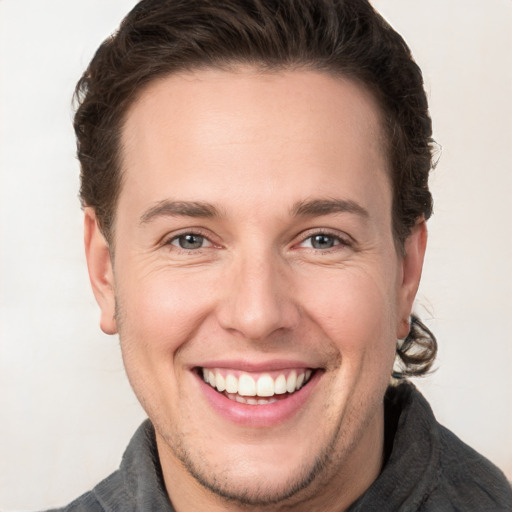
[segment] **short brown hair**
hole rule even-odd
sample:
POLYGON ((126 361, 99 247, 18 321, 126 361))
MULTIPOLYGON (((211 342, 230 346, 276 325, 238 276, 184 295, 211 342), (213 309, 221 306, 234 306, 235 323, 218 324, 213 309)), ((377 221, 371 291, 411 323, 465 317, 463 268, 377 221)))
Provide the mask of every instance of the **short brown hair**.
MULTIPOLYGON (((385 128, 393 195, 393 231, 396 244, 400 249, 418 218, 428 219, 432 212, 432 198, 428 188, 428 177, 432 164, 432 130, 421 72, 404 41, 371 6, 367 0, 142 0, 126 17, 115 34, 103 42, 77 85, 76 94, 78 105, 74 123, 81 169, 81 202, 95 209, 100 227, 107 240, 112 243, 116 206, 122 184, 120 157, 120 134, 126 112, 147 84, 168 74, 205 67, 228 68, 238 64, 247 64, 271 71, 300 68, 324 71, 354 80, 371 90, 381 106, 385 128)), ((413 316, 410 335, 397 351, 404 364, 403 375, 420 375, 429 369, 434 359, 437 346, 433 334, 413 316)))

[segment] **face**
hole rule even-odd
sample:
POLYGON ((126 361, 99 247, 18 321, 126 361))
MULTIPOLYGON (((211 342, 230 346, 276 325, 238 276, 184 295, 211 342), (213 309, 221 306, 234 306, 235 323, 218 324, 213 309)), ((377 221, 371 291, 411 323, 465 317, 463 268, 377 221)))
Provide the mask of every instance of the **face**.
POLYGON ((186 500, 178 488, 195 488, 194 496, 225 496, 232 504, 305 503, 329 491, 363 492, 380 471, 383 433, 383 396, 391 374, 397 337, 402 337, 419 280, 425 237, 423 224, 416 226, 406 243, 406 257, 397 254, 392 234, 391 215, 392 197, 377 105, 369 93, 354 83, 326 74, 304 71, 263 74, 251 69, 232 71, 205 70, 168 77, 150 85, 128 112, 123 131, 123 184, 116 215, 113 264, 90 209, 86 214, 86 245, 92 283, 102 311, 102 328, 109 333, 119 332, 125 366, 133 388, 156 428, 159 453, 168 489, 173 501, 186 500))

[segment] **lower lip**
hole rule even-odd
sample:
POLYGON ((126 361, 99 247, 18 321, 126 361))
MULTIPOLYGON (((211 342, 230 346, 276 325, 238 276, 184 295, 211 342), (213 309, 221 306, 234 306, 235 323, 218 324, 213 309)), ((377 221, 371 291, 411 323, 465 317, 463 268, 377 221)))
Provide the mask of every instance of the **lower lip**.
POLYGON ((269 427, 278 425, 290 419, 303 409, 304 406, 321 376, 321 372, 316 370, 306 385, 298 391, 285 398, 272 403, 260 405, 252 405, 240 403, 230 399, 204 382, 198 374, 197 376, 201 389, 210 405, 217 413, 229 421, 241 425, 255 427, 269 427))

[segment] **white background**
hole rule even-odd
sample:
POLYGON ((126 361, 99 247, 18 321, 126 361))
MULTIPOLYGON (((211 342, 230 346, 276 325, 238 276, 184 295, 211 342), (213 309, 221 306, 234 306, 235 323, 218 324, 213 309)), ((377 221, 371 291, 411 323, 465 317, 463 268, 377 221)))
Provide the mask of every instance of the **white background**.
MULTIPOLYGON (((110 33, 135 1, 123 0, 0 0, 0 297, 0 509, 5 510, 29 510, 65 504, 114 470, 133 431, 144 416, 125 379, 116 338, 104 336, 98 328, 98 310, 90 291, 82 247, 81 216, 78 200, 78 165, 75 158, 70 101, 74 85, 99 43, 110 33)), ((439 338, 438 372, 418 384, 430 400, 439 420, 502 468, 512 480, 512 266, 512 0, 374 0, 375 5, 408 42, 425 74, 436 138, 443 148, 441 160, 431 180, 436 202, 434 218, 430 222, 430 245, 417 309, 439 338)))

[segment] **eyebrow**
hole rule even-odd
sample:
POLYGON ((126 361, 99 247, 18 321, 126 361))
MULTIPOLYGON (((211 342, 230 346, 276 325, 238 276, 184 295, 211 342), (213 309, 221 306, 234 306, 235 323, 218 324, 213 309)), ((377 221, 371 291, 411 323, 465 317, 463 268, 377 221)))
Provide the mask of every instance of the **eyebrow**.
POLYGON ((365 218, 369 218, 369 211, 357 203, 351 200, 337 199, 330 198, 328 199, 316 199, 300 201, 294 205, 291 211, 293 216, 319 216, 337 213, 351 213, 365 218))
POLYGON ((159 217, 180 217, 211 218, 220 216, 218 210, 210 203, 198 201, 179 201, 163 200, 146 210, 142 215, 140 219, 140 224, 146 224, 159 217))
MULTIPOLYGON (((159 217, 178 217, 213 218, 221 216, 218 210, 212 203, 197 201, 182 201, 162 200, 146 210, 142 215, 140 219, 140 224, 147 224, 159 217)), ((295 217, 300 216, 319 216, 337 213, 350 213, 358 215, 365 218, 369 217, 368 211, 356 202, 350 200, 338 199, 311 199, 297 202, 291 209, 291 215, 295 217)))

